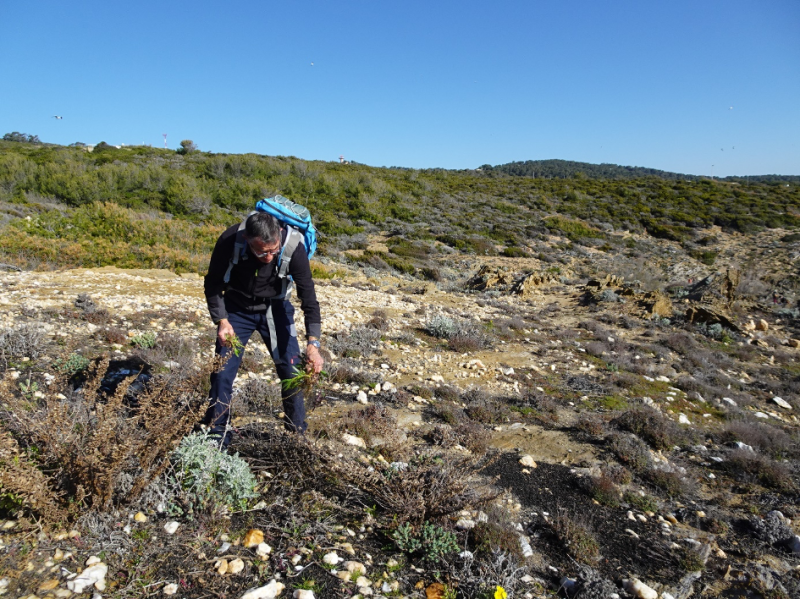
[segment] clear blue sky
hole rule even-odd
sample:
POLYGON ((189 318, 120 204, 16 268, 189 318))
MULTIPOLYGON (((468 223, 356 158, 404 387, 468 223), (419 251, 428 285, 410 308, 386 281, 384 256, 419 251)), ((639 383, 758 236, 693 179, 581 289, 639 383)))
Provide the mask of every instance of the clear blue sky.
POLYGON ((45 142, 163 145, 162 133, 167 133, 169 148, 191 138, 204 151, 295 156, 308 159, 337 160, 338 156, 375 166, 469 168, 518 160, 557 158, 597 163, 606 162, 717 176, 778 173, 800 175, 800 2, 796 0, 647 0, 599 2, 595 0, 319 1, 99 1, 3 0, 0 4, 0 134, 15 131, 37 135, 45 142))

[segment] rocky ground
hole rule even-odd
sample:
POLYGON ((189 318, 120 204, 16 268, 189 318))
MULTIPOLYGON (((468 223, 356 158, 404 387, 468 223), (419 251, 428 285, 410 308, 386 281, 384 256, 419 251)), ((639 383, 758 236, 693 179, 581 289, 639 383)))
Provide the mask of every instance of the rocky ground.
MULTIPOLYGON (((261 342, 250 345, 239 380, 233 450, 245 458, 259 477, 261 496, 245 512, 172 517, 155 501, 116 502, 112 510, 86 512, 59 527, 8 514, 0 532, 0 594, 15 597, 67 597, 84 591, 109 596, 264 597, 310 591, 321 597, 379 596, 450 597, 509 596, 632 597, 800 597, 799 423, 800 327, 792 290, 796 249, 779 243, 780 232, 768 233, 745 246, 716 232, 720 255, 714 269, 671 253, 670 242, 658 242, 644 267, 634 259, 616 265, 590 249, 571 261, 495 258, 443 262, 442 269, 461 274, 437 283, 337 267, 338 277, 318 280, 330 374, 312 396, 308 446, 280 433, 277 383, 261 342), (407 502, 424 495, 417 518, 399 508, 368 481, 374 472, 412 470, 433 454, 440 464, 464 465, 460 479, 447 471, 452 509, 430 507, 438 479, 415 478, 407 502), (439 541, 429 536, 420 548, 396 538, 397 522, 411 521, 419 532, 427 521, 455 534, 459 548, 437 557, 425 552, 439 541), (741 266, 761 260, 760 277, 741 266)), ((54 376, 69 357, 109 355, 113 368, 156 375, 213 358, 213 337, 198 275, 105 269, 0 273, 0 310, 5 388, 43 401, 57 393, 54 376), (25 336, 36 339, 34 351, 19 355, 25 336)))

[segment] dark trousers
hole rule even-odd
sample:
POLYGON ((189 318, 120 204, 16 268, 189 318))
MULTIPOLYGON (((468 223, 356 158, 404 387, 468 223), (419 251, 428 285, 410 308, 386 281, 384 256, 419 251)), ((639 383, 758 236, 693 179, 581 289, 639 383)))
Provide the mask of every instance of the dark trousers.
MULTIPOLYGON (((274 361, 278 375, 281 380, 292 378, 302 366, 294 322, 294 309, 289 301, 274 300, 267 304, 267 310, 258 312, 229 311, 228 319, 242 345, 245 346, 254 332, 260 333, 274 361)), ((243 357, 243 350, 236 357, 231 348, 222 347, 217 338, 216 352, 223 357, 231 355, 220 371, 211 375, 210 404, 204 422, 210 426, 212 434, 225 435, 231 416, 230 404, 233 384, 243 357)), ((305 432, 307 427, 303 394, 300 389, 281 389, 282 401, 284 414, 284 424, 287 430, 305 432)), ((228 434, 224 439, 225 446, 230 439, 228 434)))

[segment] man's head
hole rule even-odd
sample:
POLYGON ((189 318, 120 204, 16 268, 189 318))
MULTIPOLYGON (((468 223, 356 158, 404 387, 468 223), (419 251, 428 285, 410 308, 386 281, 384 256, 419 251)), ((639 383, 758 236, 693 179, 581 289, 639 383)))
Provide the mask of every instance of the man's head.
POLYGON ((258 212, 248 217, 245 227, 245 237, 252 253, 261 261, 267 263, 271 261, 280 252, 281 238, 281 228, 279 222, 272 215, 262 212, 258 212))

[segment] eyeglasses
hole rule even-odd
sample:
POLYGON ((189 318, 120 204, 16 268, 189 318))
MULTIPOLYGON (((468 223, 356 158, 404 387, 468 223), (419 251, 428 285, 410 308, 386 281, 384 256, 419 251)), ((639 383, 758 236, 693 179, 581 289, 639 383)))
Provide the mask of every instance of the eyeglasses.
POLYGON ((275 249, 265 252, 258 252, 253 248, 252 244, 249 244, 251 251, 255 257, 260 258, 269 257, 273 257, 279 253, 281 249, 279 244, 275 249))

